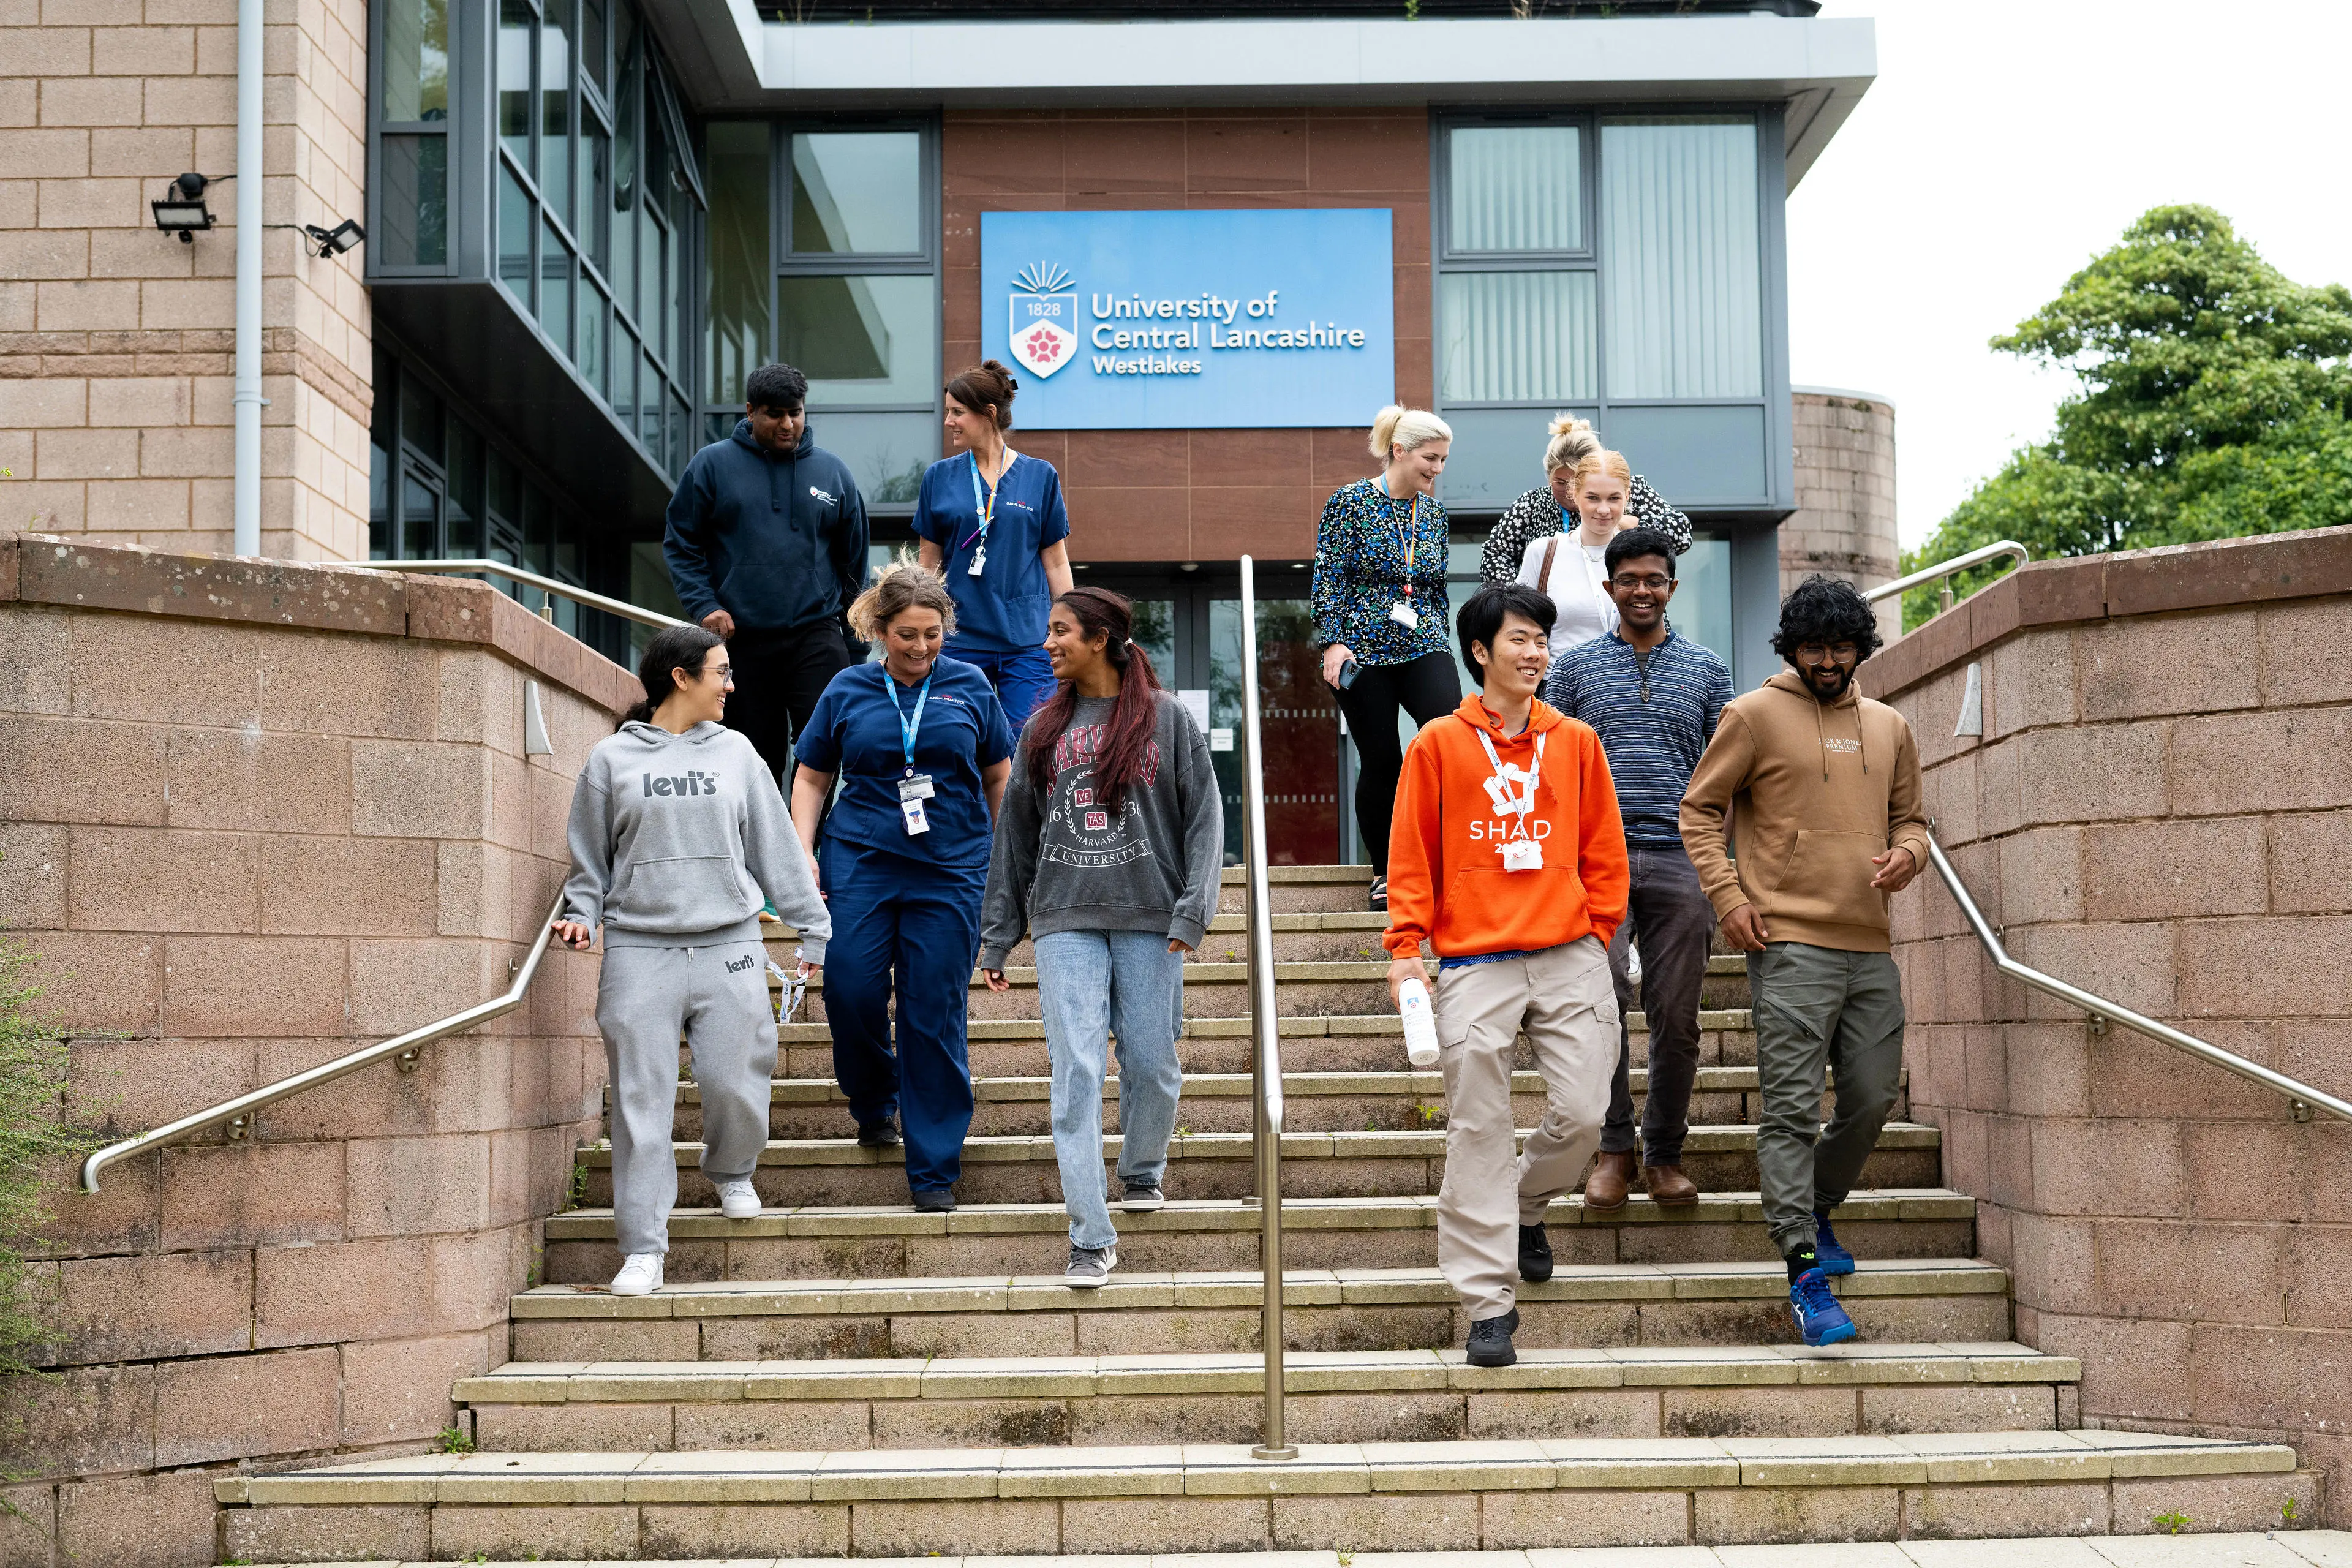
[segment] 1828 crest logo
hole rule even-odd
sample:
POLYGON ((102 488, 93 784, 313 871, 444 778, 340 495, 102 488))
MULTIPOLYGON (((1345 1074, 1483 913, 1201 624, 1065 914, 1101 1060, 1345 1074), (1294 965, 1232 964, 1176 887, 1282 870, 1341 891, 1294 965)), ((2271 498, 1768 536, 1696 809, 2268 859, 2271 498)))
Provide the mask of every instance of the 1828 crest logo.
POLYGON ((1076 358, 1081 345, 1078 326, 1078 300, 1066 270, 1053 263, 1032 263, 1016 275, 1014 291, 1010 297, 1010 343, 1014 356, 1024 368, 1041 377, 1050 377, 1076 358))

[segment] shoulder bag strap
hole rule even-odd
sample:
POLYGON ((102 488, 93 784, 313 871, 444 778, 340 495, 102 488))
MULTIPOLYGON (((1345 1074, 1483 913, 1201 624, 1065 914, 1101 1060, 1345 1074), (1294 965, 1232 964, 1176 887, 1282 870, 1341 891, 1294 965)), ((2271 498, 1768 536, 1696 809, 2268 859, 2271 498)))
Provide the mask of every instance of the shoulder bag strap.
POLYGON ((1549 593, 1549 583, 1561 534, 1554 534, 1547 541, 1539 570, 1538 587, 1539 592, 1549 593))

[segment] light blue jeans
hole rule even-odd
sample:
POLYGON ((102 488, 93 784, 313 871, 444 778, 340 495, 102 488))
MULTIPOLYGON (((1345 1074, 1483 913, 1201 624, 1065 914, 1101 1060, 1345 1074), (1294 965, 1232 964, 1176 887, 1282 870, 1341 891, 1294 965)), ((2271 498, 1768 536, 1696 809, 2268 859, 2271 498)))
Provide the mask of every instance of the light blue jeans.
POLYGON ((1160 1184, 1175 1123, 1182 1073, 1175 1045, 1181 1026, 1181 953, 1169 952, 1167 936, 1147 931, 1055 931, 1035 939, 1042 1014, 1051 1064, 1052 1127, 1073 1246, 1098 1248, 1117 1240, 1107 1203, 1101 1106, 1110 1033, 1116 1026, 1122 1149, 1117 1170, 1123 1183, 1160 1184))

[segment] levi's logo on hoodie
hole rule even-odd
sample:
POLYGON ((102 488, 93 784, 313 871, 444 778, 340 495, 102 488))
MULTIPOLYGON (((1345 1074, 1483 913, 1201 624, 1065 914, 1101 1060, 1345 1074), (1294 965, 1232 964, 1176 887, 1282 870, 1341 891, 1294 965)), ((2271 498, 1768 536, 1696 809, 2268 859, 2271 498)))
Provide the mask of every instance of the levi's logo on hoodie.
POLYGON ((713 795, 719 794, 719 774, 690 770, 683 775, 659 776, 647 773, 641 775, 644 796, 657 796, 713 795))

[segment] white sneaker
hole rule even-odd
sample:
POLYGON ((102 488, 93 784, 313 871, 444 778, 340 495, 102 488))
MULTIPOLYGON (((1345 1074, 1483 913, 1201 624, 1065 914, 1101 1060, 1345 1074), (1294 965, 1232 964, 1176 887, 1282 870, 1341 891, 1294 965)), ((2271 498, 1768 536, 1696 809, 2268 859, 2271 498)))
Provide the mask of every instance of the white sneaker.
POLYGON ((755 1217, 761 1212, 762 1205, 750 1178, 744 1176, 718 1184, 719 1205, 723 1216, 731 1220, 744 1220, 755 1217))
POLYGON ((628 1256, 610 1285, 611 1293, 616 1296, 644 1296, 653 1294, 663 1283, 663 1254, 639 1254, 628 1256))

